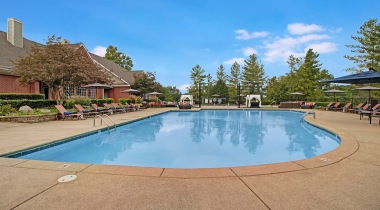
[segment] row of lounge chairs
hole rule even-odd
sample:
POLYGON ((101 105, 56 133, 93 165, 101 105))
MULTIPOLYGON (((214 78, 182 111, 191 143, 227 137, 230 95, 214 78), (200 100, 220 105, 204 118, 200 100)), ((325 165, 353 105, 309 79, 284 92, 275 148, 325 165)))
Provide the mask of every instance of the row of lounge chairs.
POLYGON ((90 104, 93 108, 93 110, 89 110, 84 108, 83 106, 79 104, 74 104, 75 108, 79 111, 76 113, 70 112, 65 109, 62 105, 55 105, 56 108, 59 112, 58 116, 57 114, 57 119, 78 119, 76 120, 82 119, 86 119, 89 117, 98 115, 103 114, 124 113, 131 111, 134 111, 146 109, 146 107, 140 107, 133 105, 124 105, 120 103, 113 103, 109 104, 105 103, 103 104, 105 108, 105 109, 101 108, 96 104, 90 104))
POLYGON ((344 110, 349 113, 355 113, 360 115, 360 120, 365 116, 363 115, 368 116, 371 124, 371 122, 373 117, 378 117, 379 119, 379 125, 380 123, 380 103, 375 105, 376 106, 371 107, 370 104, 359 103, 356 107, 350 108, 352 104, 353 103, 348 103, 344 106, 342 107, 340 102, 335 102, 337 103, 331 102, 325 107, 326 110, 333 111, 342 111, 344 110))

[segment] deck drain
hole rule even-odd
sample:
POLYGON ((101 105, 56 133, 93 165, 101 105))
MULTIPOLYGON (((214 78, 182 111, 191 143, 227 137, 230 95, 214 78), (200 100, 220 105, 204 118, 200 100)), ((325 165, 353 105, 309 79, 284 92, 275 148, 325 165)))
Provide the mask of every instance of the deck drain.
POLYGON ((71 165, 69 164, 64 164, 58 167, 59 168, 67 168, 71 165))
POLYGON ((60 177, 58 180, 58 182, 62 183, 67 182, 69 182, 74 180, 78 177, 75 175, 67 175, 60 177))

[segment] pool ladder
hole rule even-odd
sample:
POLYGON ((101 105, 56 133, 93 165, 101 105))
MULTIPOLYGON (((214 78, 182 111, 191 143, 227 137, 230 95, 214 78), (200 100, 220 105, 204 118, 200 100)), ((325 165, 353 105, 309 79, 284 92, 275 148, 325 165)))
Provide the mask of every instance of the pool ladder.
POLYGON ((96 118, 100 118, 102 120, 100 121, 101 123, 100 122, 101 126, 104 120, 104 122, 107 126, 108 132, 110 129, 110 125, 105 121, 103 117, 106 116, 113 124, 114 129, 116 130, 116 124, 112 119, 111 117, 106 114, 101 114, 103 115, 97 115, 94 117, 93 126, 95 127, 96 118))

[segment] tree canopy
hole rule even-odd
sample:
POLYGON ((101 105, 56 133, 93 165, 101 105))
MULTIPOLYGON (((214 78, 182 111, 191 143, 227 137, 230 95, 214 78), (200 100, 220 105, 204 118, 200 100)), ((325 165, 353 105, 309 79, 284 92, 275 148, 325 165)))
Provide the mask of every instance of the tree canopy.
POLYGON ((50 94, 57 100, 57 104, 62 104, 64 97, 63 87, 67 85, 80 86, 86 84, 97 82, 107 84, 111 84, 110 75, 95 64, 82 45, 78 44, 69 44, 60 37, 53 36, 48 38, 45 46, 40 46, 36 45, 32 47, 31 52, 26 56, 21 58, 15 62, 14 73, 19 76, 18 81, 22 84, 29 84, 38 81, 42 82, 48 86, 50 94))
POLYGON ((140 91, 143 96, 151 92, 158 92, 162 93, 163 92, 163 88, 161 84, 158 82, 156 80, 155 72, 142 72, 144 73, 134 74, 134 76, 135 80, 133 85, 131 87, 140 91))
POLYGON ((363 24, 357 32, 358 36, 351 36, 352 39, 359 43, 351 45, 346 45, 346 47, 351 48, 351 52, 356 54, 352 56, 346 54, 344 57, 354 62, 357 66, 345 70, 347 71, 360 72, 371 67, 379 71, 380 67, 380 23, 377 22, 377 19, 370 19, 363 24))
POLYGON ((105 58, 109 60, 111 60, 125 69, 129 71, 131 71, 133 66, 133 62, 131 58, 125 54, 121 52, 118 51, 117 47, 115 47, 111 45, 109 45, 106 50, 105 58))
POLYGON ((260 62, 258 60, 256 55, 254 54, 253 54, 249 56, 249 59, 245 60, 244 59, 244 63, 242 75, 242 83, 244 87, 243 91, 248 94, 251 93, 261 94, 262 92, 263 87, 266 81, 266 78, 264 69, 264 65, 260 62))

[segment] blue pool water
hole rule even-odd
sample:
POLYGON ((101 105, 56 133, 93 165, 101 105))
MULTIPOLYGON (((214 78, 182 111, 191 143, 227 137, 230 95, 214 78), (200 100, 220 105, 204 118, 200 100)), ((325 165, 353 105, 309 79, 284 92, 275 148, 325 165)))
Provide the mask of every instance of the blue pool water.
POLYGON ((302 118, 305 113, 290 111, 224 110, 203 110, 198 112, 170 112, 121 126, 110 133, 106 131, 91 135, 43 150, 19 157, 24 159, 101 164, 139 166, 171 168, 211 168, 255 165, 284 162, 310 158, 331 151, 339 146, 341 140, 337 136, 306 123, 302 118))

